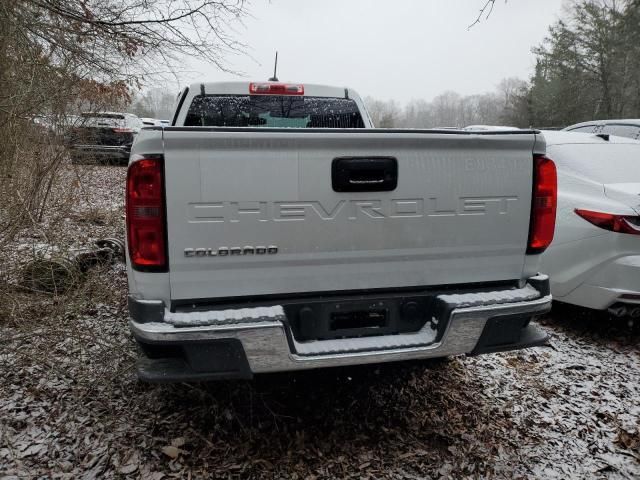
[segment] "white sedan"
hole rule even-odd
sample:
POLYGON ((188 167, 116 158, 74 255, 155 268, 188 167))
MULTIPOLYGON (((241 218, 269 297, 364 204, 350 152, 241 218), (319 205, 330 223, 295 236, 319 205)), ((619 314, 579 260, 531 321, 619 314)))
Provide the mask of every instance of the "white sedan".
POLYGON ((545 131, 548 157, 555 161, 558 174, 558 200, 555 236, 552 244, 543 256, 542 271, 550 275, 552 292, 555 300, 599 310, 606 310, 618 316, 640 317, 640 142, 621 137, 565 132, 545 131))

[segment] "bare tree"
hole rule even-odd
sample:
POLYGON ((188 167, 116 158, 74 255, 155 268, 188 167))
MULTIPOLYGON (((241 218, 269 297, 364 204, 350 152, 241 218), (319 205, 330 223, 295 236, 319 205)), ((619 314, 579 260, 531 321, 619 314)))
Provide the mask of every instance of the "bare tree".
POLYGON ((5 19, 23 30, 23 36, 40 47, 45 58, 53 64, 74 68, 79 75, 91 75, 109 79, 116 73, 121 77, 134 78, 141 73, 154 73, 159 59, 164 70, 177 60, 180 55, 195 55, 226 70, 224 59, 225 53, 242 51, 243 45, 234 39, 232 27, 233 22, 241 19, 247 9, 244 0, 5 0, 3 4, 3 15, 5 19))
POLYGON ((481 7, 475 21, 468 26, 468 29, 470 29, 481 22, 483 17, 487 20, 493 11, 495 4, 495 0, 486 0, 481 7))
POLYGON ((371 97, 366 97, 365 102, 366 106, 375 127, 380 128, 391 128, 398 127, 399 125, 401 110, 397 102, 393 100, 387 101, 383 101, 377 100, 371 97))

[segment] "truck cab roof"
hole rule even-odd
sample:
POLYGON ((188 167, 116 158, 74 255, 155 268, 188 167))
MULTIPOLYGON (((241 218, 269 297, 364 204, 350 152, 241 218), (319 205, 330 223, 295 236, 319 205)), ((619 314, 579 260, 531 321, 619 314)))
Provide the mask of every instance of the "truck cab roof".
POLYGON ((300 82, 279 82, 257 81, 233 81, 229 82, 207 82, 193 83, 189 86, 189 90, 196 92, 204 90, 205 94, 214 94, 241 95, 250 94, 250 84, 270 84, 275 85, 279 84, 292 85, 300 85, 304 87, 304 96, 325 97, 344 98, 348 98, 353 95, 357 95, 357 93, 346 87, 340 87, 325 85, 304 83, 300 82))

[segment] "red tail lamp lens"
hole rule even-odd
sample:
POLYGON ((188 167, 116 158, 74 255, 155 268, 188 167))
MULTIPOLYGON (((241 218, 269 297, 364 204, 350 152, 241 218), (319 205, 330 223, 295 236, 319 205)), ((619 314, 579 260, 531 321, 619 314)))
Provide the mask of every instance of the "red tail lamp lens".
POLYGON ((166 234, 163 175, 163 158, 160 156, 148 157, 132 162, 128 171, 126 193, 126 216, 129 256, 133 268, 142 271, 167 271, 166 234))
POLYGON ((596 226, 603 229, 618 233, 622 233, 636 235, 640 235, 640 216, 634 216, 614 214, 580 209, 576 209, 575 213, 584 219, 596 226))
POLYGON ((529 235, 527 254, 538 254, 544 252, 552 242, 554 236, 557 201, 557 174, 554 162, 550 159, 543 155, 533 155, 534 166, 533 177, 534 181, 529 235))

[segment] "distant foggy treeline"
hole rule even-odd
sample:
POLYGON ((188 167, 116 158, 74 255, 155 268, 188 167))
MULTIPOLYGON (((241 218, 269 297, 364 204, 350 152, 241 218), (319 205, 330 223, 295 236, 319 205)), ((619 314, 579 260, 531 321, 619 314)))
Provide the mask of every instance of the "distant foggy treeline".
POLYGON ((144 92, 137 93, 133 98, 128 111, 140 117, 147 117, 161 119, 171 119, 176 101, 176 95, 160 88, 155 88, 144 92))
POLYGON ((428 101, 421 99, 414 100, 402 105, 393 100, 385 101, 377 100, 371 97, 365 98, 365 103, 375 126, 381 128, 396 128, 400 127, 421 128, 446 127, 462 127, 475 124, 486 124, 490 125, 513 124, 527 118, 517 119, 520 102, 520 97, 527 88, 527 82, 516 78, 510 78, 502 81, 495 92, 464 96, 452 91, 445 92, 428 101))
POLYGON ((377 127, 458 127, 476 124, 508 125, 523 127, 560 127, 586 120, 614 118, 640 118, 640 0, 582 0, 568 5, 562 19, 551 26, 547 38, 533 50, 537 63, 529 81, 512 78, 502 80, 495 91, 478 95, 462 96, 454 92, 445 92, 429 101, 416 99, 403 106, 394 101, 381 101, 367 97, 366 104, 377 127))

